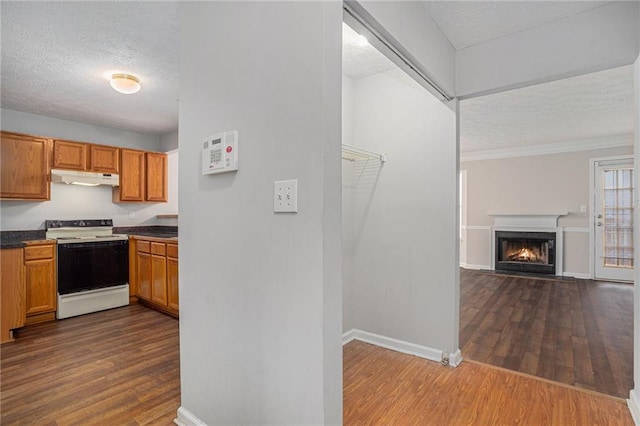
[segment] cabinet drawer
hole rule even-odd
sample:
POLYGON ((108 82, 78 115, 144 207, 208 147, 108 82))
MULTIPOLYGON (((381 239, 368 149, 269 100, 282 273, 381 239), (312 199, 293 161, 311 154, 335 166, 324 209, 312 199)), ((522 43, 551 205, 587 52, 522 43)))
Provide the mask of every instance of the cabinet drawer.
POLYGON ((44 245, 42 246, 37 246, 25 247, 24 250, 25 261, 41 259, 50 259, 54 257, 54 245, 44 245))
POLYGON ((166 255, 166 245, 163 243, 151 242, 151 253, 155 255, 159 255, 164 256, 166 255))
POLYGON ((167 257, 178 258, 178 246, 174 244, 167 244, 167 257))
POLYGON ((150 242, 148 241, 139 241, 139 239, 136 243, 137 251, 140 252, 146 253, 150 253, 150 242))

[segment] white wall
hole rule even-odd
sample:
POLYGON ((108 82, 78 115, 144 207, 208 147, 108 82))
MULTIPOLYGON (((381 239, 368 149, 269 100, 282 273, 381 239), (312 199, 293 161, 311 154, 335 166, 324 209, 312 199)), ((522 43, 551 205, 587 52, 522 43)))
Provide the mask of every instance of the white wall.
POLYGON ((2 109, 0 113, 0 126, 1 130, 40 136, 115 146, 154 151, 166 152, 161 149, 159 136, 133 132, 107 127, 56 118, 7 109, 2 109))
POLYGON ((340 82, 342 10, 339 2, 194 2, 181 4, 180 195, 180 284, 181 306, 180 331, 182 404, 178 416, 194 415, 207 424, 341 424, 342 417, 340 203, 340 82), (239 132, 240 170, 236 173, 203 176, 200 171, 202 139, 215 132, 233 129, 239 132), (273 214, 273 181, 298 178, 298 214, 273 214))
POLYGON ((0 202, 1 230, 23 230, 44 229, 44 220, 102 219, 109 218, 114 219, 114 226, 159 225, 175 226, 178 222, 174 219, 157 219, 156 214, 174 214, 178 212, 178 151, 168 152, 168 170, 169 176, 168 203, 112 203, 112 188, 108 186, 88 187, 55 183, 51 183, 51 200, 43 202, 5 200, 0 202), (128 217, 132 212, 136 216, 133 218, 128 217))
POLYGON ((559 218, 558 226, 568 228, 564 235, 564 271, 556 271, 581 276, 588 275, 590 271, 589 264, 589 220, 590 210, 584 214, 580 212, 580 205, 592 206, 589 197, 590 183, 589 179, 590 159, 633 154, 633 145, 614 148, 533 156, 461 162, 460 167, 467 172, 467 202, 466 206, 467 220, 467 264, 473 268, 488 268, 491 263, 491 227, 494 223, 494 217, 489 213, 534 213, 569 212, 569 215, 559 218))
POLYGON ((575 15, 456 51, 456 95, 463 98, 505 90, 633 63, 638 54, 640 24, 637 19, 639 5, 636 1, 610 3, 575 15))
MULTIPOLYGON (((343 331, 353 330, 351 291, 353 279, 353 270, 354 232, 354 191, 355 185, 354 162, 342 160, 342 280, 343 316, 342 321, 343 331)), ((351 145, 355 145, 354 90, 354 80, 343 74, 342 79, 342 142, 351 145)))
MULTIPOLYGON (((377 30, 389 38, 396 40, 401 51, 414 62, 414 64, 434 82, 452 96, 455 92, 455 51, 432 18, 428 9, 423 2, 415 1, 394 1, 363 0, 350 2, 359 12, 368 15, 367 18, 375 20, 381 26, 373 25, 377 30)), ((395 61, 394 57, 389 58, 395 61)))
POLYGON ((458 284, 456 221, 457 192, 456 121, 455 114, 400 70, 393 70, 354 81, 354 100, 355 138, 358 146, 387 154, 389 160, 381 166, 379 162, 358 163, 353 166, 351 191, 354 197, 353 234, 353 254, 345 253, 344 263, 351 262, 353 281, 350 285, 349 309, 351 317, 349 327, 429 347, 449 354, 458 350, 457 322, 458 284))

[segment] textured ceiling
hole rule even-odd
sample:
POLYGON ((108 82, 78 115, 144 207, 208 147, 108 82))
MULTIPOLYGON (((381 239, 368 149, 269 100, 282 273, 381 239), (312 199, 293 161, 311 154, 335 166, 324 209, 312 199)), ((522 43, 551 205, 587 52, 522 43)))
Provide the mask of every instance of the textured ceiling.
POLYGON ((522 147, 632 133, 634 124, 633 107, 634 86, 633 75, 633 65, 617 68, 481 97, 465 100, 460 103, 461 151, 467 153, 491 149, 522 147))
POLYGON ((343 23, 343 49, 342 53, 343 65, 343 73, 348 76, 355 79, 364 77, 392 69, 396 66, 386 57, 370 44, 362 45, 359 42, 359 35, 347 25, 343 23))
POLYGON ((177 2, 11 2, 3 1, 1 7, 2 62, 1 67, 1 107, 60 118, 152 134, 162 134, 176 129, 178 124, 179 62, 179 43, 177 2), (139 76, 142 88, 136 95, 121 95, 110 88, 107 76, 116 72, 130 73, 139 76))
POLYGON ((433 19, 456 50, 527 29, 590 9, 608 3, 604 1, 597 2, 593 1, 428 1, 424 4, 429 10, 433 19))

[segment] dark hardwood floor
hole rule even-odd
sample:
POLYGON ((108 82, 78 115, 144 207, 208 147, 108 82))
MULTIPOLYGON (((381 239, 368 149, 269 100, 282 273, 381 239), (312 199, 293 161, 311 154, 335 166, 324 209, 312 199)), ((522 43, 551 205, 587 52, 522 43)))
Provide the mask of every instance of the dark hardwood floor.
POLYGON ((559 280, 530 278, 461 269, 460 332, 460 347, 465 358, 529 374, 626 399, 633 384, 633 285, 585 280, 559 280))
POLYGON ((442 366, 438 363, 352 340, 343 348, 344 360, 344 425, 487 425, 633 425, 633 420, 624 400, 573 388, 490 366, 466 361, 456 368, 442 366))
POLYGON ((19 333, 17 341, 2 345, 0 363, 0 423, 4 425, 171 425, 180 404, 179 347, 178 320, 139 305, 124 307, 31 327, 19 333))

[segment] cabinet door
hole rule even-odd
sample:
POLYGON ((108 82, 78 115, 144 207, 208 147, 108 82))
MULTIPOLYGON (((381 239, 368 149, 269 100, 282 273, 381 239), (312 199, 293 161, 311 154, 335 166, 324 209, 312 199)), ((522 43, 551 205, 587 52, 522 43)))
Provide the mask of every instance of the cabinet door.
POLYGON ((172 309, 177 313, 179 309, 178 284, 178 259, 167 257, 167 288, 168 292, 167 297, 168 298, 167 303, 168 308, 172 309))
POLYGON ((89 168, 91 171, 117 174, 119 171, 119 152, 118 148, 114 147, 98 145, 89 145, 90 152, 89 157, 90 161, 89 168))
POLYGON ((137 252, 137 275, 138 297, 150 301, 151 299, 151 255, 147 253, 137 252))
POLYGON ((145 201, 145 152, 126 149, 121 149, 121 166, 119 193, 119 201, 145 201))
POLYGON ((49 140, 5 132, 1 132, 0 147, 0 198, 7 199, 19 199, 50 200, 49 168, 49 140))
POLYGON ((2 272, 0 275, 0 310, 1 317, 0 321, 0 344, 12 340, 11 330, 24 326, 26 317, 25 300, 26 293, 24 277, 23 251, 20 247, 13 249, 4 249, 0 250, 0 267, 2 272))
POLYGON ((168 198, 168 192, 167 188, 168 182, 167 154, 146 152, 146 163, 147 167, 146 176, 146 201, 166 202, 168 198))
POLYGON ((56 169, 87 170, 87 144, 83 143, 67 141, 55 140, 53 144, 53 163, 52 168, 56 169))
POLYGON ((56 311, 55 264, 54 259, 41 259, 39 260, 25 261, 26 287, 26 315, 56 311))
POLYGON ((151 255, 152 283, 152 302, 159 304, 163 306, 167 306, 167 271, 166 256, 151 255))

